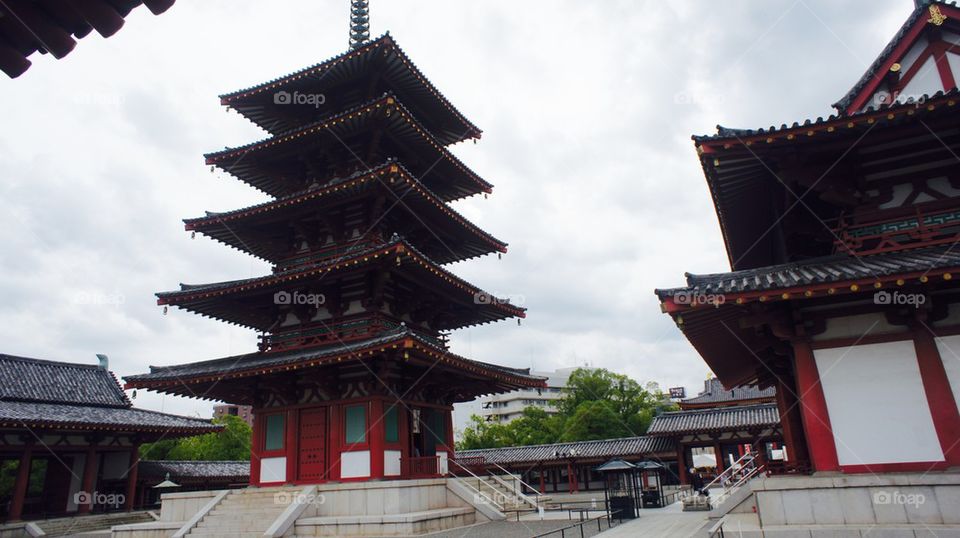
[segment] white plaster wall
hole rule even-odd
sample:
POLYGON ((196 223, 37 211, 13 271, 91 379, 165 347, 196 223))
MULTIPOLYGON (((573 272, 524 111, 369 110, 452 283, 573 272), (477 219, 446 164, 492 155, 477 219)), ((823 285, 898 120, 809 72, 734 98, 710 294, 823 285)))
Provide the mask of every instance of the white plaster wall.
POLYGON ((902 332, 906 331, 905 327, 891 325, 882 313, 873 313, 861 315, 832 318, 827 320, 825 330, 814 337, 814 341, 842 338, 858 338, 866 334, 884 334, 902 332))
POLYGON ((955 402, 960 403, 960 335, 955 336, 941 337, 936 339, 937 347, 940 355, 951 387, 955 402))
POLYGON ((286 482, 286 457, 261 458, 260 467, 260 483, 286 482))
POLYGON ((366 477, 370 476, 370 451, 363 451, 341 452, 341 478, 351 478, 366 477))
POLYGON ((940 461, 944 459, 921 380, 913 342, 912 340, 830 349, 815 350, 814 355, 825 397, 840 464, 847 465, 940 461))
POLYGON ((949 52, 946 54, 948 62, 955 79, 957 78, 958 74, 960 74, 960 55, 955 53, 949 52))
POLYGON ((437 454, 439 457, 438 465, 440 474, 446 474, 448 471, 448 452, 438 452, 437 454))
POLYGON ((924 36, 920 36, 912 47, 908 51, 900 61, 901 67, 901 74, 909 70, 929 44, 928 39, 924 36))
POLYGON ((903 89, 898 97, 898 101, 904 102, 911 98, 918 99, 924 95, 932 95, 944 89, 943 83, 933 57, 932 56, 927 58, 919 69, 914 77, 903 89))
POLYGON ((384 472, 386 476, 397 476, 401 474, 401 460, 402 452, 397 450, 384 450, 384 472))

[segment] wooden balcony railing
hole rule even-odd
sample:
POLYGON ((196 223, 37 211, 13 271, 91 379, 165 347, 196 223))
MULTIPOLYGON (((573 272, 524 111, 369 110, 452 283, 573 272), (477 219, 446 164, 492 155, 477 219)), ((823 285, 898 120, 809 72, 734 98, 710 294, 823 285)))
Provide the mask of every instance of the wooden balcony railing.
POLYGON ((427 456, 423 457, 412 457, 402 458, 401 465, 404 472, 404 476, 412 478, 420 478, 437 477, 441 476, 440 469, 440 456, 427 456))
POLYGON ((960 239, 960 211, 940 209, 926 212, 917 208, 913 214, 901 214, 895 217, 883 216, 883 211, 866 217, 862 215, 855 218, 841 217, 832 225, 836 238, 835 243, 837 251, 850 254, 864 255, 901 250, 908 248, 916 248, 954 242, 960 239))

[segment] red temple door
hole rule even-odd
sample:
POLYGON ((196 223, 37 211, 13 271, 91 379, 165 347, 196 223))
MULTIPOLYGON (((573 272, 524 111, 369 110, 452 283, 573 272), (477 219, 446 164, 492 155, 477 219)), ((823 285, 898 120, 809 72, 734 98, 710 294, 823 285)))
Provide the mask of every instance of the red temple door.
POLYGON ((298 467, 298 481, 321 481, 326 479, 326 441, 327 407, 301 410, 299 420, 298 467))

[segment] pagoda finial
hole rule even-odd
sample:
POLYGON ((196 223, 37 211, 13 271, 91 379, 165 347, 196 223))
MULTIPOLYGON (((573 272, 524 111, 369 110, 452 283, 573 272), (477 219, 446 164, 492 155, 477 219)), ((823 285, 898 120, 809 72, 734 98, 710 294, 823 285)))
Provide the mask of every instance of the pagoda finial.
POLYGON ((350 48, 355 49, 361 46, 370 39, 369 27, 369 0, 351 0, 350 40, 350 48))

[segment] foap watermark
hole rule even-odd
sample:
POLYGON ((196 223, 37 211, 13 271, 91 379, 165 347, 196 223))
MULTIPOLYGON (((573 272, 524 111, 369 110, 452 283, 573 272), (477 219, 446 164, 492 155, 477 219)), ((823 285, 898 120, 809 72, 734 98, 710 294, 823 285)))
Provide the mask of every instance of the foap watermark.
POLYGON ((108 506, 117 508, 125 504, 126 498, 124 494, 118 493, 101 493, 97 491, 91 492, 79 491, 73 495, 74 504, 78 506, 87 505, 92 506, 108 506))
POLYGON ((878 305, 911 306, 918 308, 926 302, 927 298, 925 294, 921 293, 905 293, 895 290, 891 292, 885 291, 879 291, 874 294, 874 303, 878 305))
POLYGON ((73 299, 73 303, 78 305, 93 306, 108 306, 119 307, 125 303, 125 296, 117 291, 109 293, 82 291, 74 295, 73 299))
POLYGON ((723 104, 725 99, 722 94, 714 93, 679 92, 673 95, 673 100, 675 105, 692 105, 707 106, 723 104))
POLYGON ((722 306, 726 301, 724 294, 714 294, 701 292, 687 291, 674 293, 673 302, 679 305, 699 306, 703 305, 722 306))
POLYGON ((319 306, 325 304, 325 298, 324 294, 313 294, 296 292, 279 291, 274 294, 274 304, 279 305, 304 305, 319 306))
POLYGON ((326 100, 325 95, 321 93, 302 93, 298 91, 291 92, 283 91, 274 92, 274 103, 280 105, 287 105, 291 104, 300 105, 311 105, 317 108, 325 104, 326 100))
POLYGON ((485 492, 481 493, 474 493, 474 504, 492 504, 502 506, 504 506, 510 502, 516 500, 501 492, 492 492, 488 493, 485 492))
POLYGON ((325 496, 321 493, 314 493, 306 494, 299 492, 285 491, 281 491, 274 494, 274 503, 279 505, 302 504, 325 504, 325 496))
POLYGON ((525 296, 516 294, 492 294, 485 292, 476 292, 474 295, 474 303, 479 305, 488 304, 510 304, 514 306, 522 306, 525 302, 525 296))
POLYGON ((912 103, 919 107, 924 105, 929 98, 928 94, 910 94, 898 91, 892 93, 887 91, 880 91, 873 95, 872 104, 874 108, 878 108, 884 105, 892 105, 895 103, 912 103))
POLYGON ((880 490, 873 493, 873 502, 877 505, 909 505, 916 508, 925 503, 926 499, 924 494, 920 493, 905 493, 898 490, 886 491, 888 490, 880 490))

